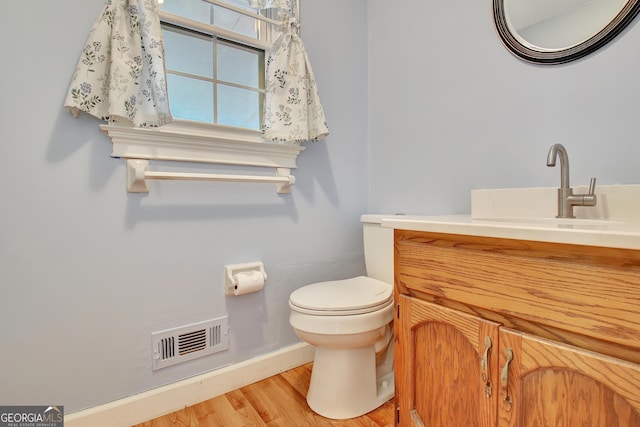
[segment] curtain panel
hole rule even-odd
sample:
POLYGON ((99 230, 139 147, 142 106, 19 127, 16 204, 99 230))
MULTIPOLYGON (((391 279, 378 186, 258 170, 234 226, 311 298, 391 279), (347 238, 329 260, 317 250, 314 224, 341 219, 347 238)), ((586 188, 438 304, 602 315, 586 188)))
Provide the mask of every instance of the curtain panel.
POLYGON ((95 22, 80 56, 64 105, 75 117, 82 111, 101 119, 113 122, 129 123, 141 127, 152 127, 170 123, 172 119, 167 92, 164 58, 164 49, 156 0, 107 0, 103 9, 95 22))
POLYGON ((299 25, 298 18, 295 14, 295 0, 248 0, 251 6, 260 9, 276 9, 279 15, 280 33, 272 48, 266 65, 265 104, 263 131, 264 137, 269 140, 296 143, 319 140, 328 136, 329 131, 310 62, 299 34, 299 25))

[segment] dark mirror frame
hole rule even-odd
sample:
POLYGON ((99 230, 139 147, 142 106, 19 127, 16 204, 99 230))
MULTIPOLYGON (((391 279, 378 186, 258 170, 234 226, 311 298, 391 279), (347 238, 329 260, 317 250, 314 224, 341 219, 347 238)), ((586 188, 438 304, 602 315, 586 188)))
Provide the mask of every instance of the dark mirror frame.
POLYGON ((541 51, 532 49, 520 43, 513 35, 509 29, 506 20, 504 6, 504 0, 493 0, 493 7, 494 23, 498 33, 502 41, 509 50, 518 57, 526 61, 541 64, 560 64, 576 60, 585 56, 593 52, 603 46, 617 36, 626 26, 630 24, 640 11, 640 0, 629 0, 615 18, 599 32, 584 42, 570 48, 553 51, 541 51))

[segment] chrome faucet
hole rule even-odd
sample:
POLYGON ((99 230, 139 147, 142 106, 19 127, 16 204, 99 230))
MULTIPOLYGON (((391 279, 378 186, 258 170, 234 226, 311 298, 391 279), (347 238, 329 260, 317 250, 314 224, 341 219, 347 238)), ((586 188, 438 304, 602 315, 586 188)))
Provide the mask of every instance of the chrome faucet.
POLYGON ((558 190, 558 213, 557 218, 575 218, 573 211, 573 206, 595 206, 597 201, 595 191, 596 179, 591 177, 588 194, 574 195, 570 186, 569 163, 567 152, 563 145, 559 144, 555 144, 550 147, 547 159, 547 166, 552 167, 556 166, 556 158, 560 157, 561 179, 561 184, 558 190))

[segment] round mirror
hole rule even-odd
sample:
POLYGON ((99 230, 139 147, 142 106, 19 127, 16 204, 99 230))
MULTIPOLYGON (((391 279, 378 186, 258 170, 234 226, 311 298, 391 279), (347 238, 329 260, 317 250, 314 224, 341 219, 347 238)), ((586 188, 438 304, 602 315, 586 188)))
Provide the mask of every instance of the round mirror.
POLYGON ((494 21, 498 32, 505 45, 516 55, 525 60, 537 63, 556 64, 571 61, 587 55, 605 44, 623 30, 634 18, 640 10, 640 0, 494 0, 494 21))

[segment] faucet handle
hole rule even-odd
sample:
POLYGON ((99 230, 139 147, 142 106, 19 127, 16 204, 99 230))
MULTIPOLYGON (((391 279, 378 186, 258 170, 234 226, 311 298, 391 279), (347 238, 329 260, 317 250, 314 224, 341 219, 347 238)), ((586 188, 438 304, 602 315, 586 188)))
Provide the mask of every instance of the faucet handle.
POLYGON ((596 206, 597 201, 597 197, 595 194, 596 178, 591 178, 589 187, 588 192, 589 193, 579 196, 579 202, 574 205, 578 206, 596 206))
POLYGON ((594 195, 595 193, 596 182, 596 178, 594 177, 590 179, 590 183, 588 191, 589 196, 590 195, 594 195))

